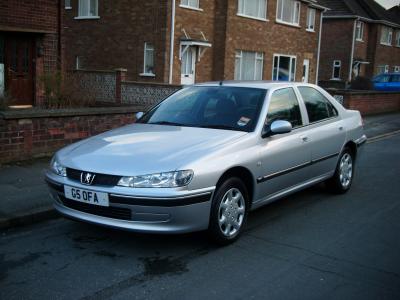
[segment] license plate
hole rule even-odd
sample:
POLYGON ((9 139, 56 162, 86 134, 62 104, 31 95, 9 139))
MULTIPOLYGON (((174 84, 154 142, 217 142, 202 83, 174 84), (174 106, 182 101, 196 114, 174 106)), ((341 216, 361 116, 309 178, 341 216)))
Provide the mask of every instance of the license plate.
POLYGON ((64 186, 65 197, 71 200, 73 200, 89 204, 101 206, 109 206, 109 201, 108 194, 106 193, 82 189, 68 186, 64 186))

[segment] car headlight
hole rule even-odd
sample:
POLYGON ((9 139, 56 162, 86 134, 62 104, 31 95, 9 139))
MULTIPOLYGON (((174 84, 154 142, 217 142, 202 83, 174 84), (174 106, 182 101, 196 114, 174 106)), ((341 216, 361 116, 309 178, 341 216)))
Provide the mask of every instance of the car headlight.
POLYGON ((55 157, 53 157, 51 161, 50 166, 51 170, 56 174, 60 176, 66 177, 67 176, 66 172, 66 168, 59 163, 55 157))
POLYGON ((192 179, 194 174, 192 170, 183 170, 179 171, 160 173, 147 175, 143 175, 130 177, 123 177, 119 180, 118 185, 120 186, 138 188, 168 188, 185 186, 189 184, 192 179))

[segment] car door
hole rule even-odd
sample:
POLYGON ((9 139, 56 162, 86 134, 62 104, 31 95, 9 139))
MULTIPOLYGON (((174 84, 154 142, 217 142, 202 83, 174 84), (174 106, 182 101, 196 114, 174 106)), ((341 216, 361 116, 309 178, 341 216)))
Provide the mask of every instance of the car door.
POLYGON ((294 89, 290 87, 276 90, 272 92, 269 103, 268 111, 266 116, 265 123, 268 127, 274 120, 284 120, 288 121, 292 124, 293 130, 289 133, 270 136, 262 139, 260 149, 261 169, 257 182, 259 189, 258 199, 265 200, 276 194, 286 189, 303 182, 308 179, 308 168, 311 157, 310 149, 307 144, 306 128, 303 126, 305 121, 304 116, 304 108, 301 107, 296 95, 294 89))
POLYGON ((338 157, 345 141, 346 135, 344 125, 334 105, 319 91, 316 88, 308 86, 299 86, 298 90, 305 105, 308 118, 307 135, 309 139, 309 145, 311 149, 311 159, 310 174, 313 178, 325 175, 335 170, 338 157))

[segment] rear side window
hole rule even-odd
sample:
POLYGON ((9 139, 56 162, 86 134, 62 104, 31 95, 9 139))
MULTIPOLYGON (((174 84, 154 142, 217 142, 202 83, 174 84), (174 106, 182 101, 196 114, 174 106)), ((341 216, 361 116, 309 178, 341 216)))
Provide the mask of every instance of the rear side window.
POLYGON ((297 87, 304 101, 307 111, 310 123, 318 122, 319 121, 337 116, 338 112, 326 97, 316 89, 309 87, 297 87))
POLYGON ((400 82, 400 75, 392 75, 391 82, 400 82))
POLYGON ((276 91, 272 94, 269 106, 266 123, 267 125, 271 125, 273 121, 279 120, 283 120, 287 121, 291 123, 293 128, 303 125, 301 115, 299 104, 298 100, 292 88, 285 88, 276 91))

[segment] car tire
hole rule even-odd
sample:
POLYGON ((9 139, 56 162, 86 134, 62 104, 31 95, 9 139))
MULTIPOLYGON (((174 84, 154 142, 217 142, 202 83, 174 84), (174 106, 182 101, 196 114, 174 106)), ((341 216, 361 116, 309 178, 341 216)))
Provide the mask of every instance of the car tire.
POLYGON ((330 191, 336 194, 342 194, 347 192, 350 188, 352 184, 354 178, 355 162, 355 156, 351 150, 346 147, 342 152, 339 158, 335 171, 334 176, 327 181, 327 184, 330 191))
POLYGON ((208 231, 211 238, 219 245, 227 245, 237 240, 244 228, 247 218, 249 203, 249 198, 247 189, 244 183, 239 178, 233 177, 224 181, 217 189, 214 194, 211 208, 209 228, 208 231))

